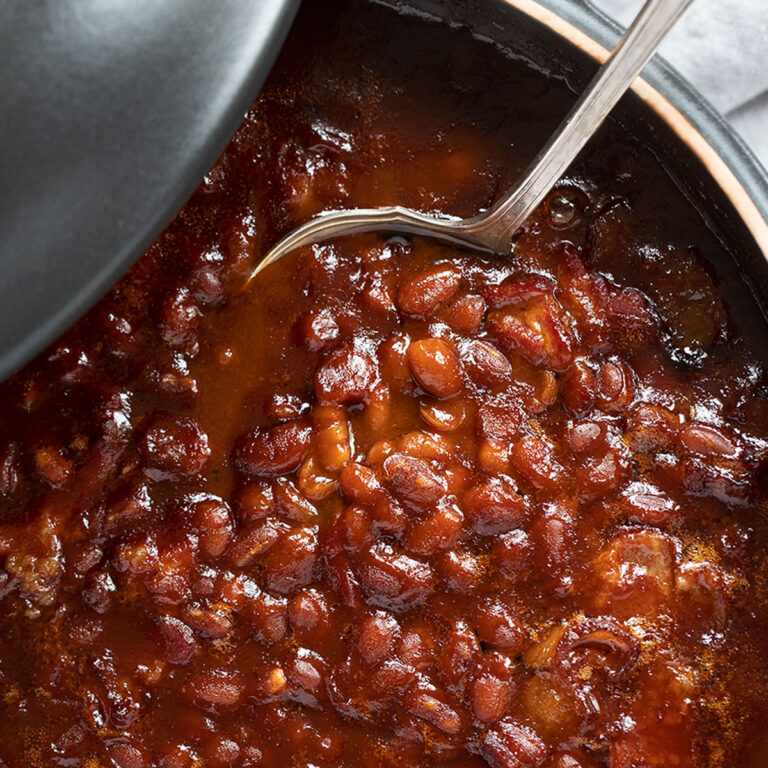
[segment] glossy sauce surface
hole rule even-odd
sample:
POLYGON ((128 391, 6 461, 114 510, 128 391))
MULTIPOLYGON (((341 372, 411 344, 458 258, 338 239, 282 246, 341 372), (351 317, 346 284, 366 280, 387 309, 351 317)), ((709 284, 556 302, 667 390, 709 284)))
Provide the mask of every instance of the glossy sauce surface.
POLYGON ((358 237, 306 249, 268 269, 244 292, 248 271, 273 240, 320 209, 397 203, 466 216, 489 204, 523 168, 572 99, 564 85, 456 30, 359 3, 307 3, 274 75, 223 156, 170 228, 105 300, 38 360, 0 388, 0 687, 0 766, 120 766, 490 766, 494 768, 642 768, 743 765, 766 707, 766 463, 768 431, 765 325, 726 253, 645 147, 609 124, 522 233, 510 259, 488 258, 416 240, 358 237))

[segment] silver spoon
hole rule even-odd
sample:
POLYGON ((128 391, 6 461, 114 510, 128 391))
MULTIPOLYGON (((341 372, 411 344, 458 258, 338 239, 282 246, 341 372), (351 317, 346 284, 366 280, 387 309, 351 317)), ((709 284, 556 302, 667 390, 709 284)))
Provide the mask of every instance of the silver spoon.
POLYGON ((667 33, 694 0, 648 0, 617 46, 545 146, 534 159, 517 185, 486 211, 468 219, 432 216, 400 206, 322 212, 291 232, 274 245, 252 272, 251 279, 267 266, 297 248, 344 235, 376 231, 397 232, 426 236, 485 251, 508 254, 512 237, 550 191, 648 62, 667 33))

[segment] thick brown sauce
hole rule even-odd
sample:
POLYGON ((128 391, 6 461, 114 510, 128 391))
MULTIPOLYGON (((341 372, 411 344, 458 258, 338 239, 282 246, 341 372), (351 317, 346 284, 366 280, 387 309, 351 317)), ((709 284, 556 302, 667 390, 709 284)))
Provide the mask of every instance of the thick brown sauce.
POLYGON ((41 357, 0 388, 0 766, 26 766, 491 766, 548 768, 742 766, 753 747, 753 726, 766 718, 766 459, 768 431, 765 327, 744 285, 715 273, 735 274, 728 256, 647 150, 615 126, 605 127, 562 188, 527 225, 510 260, 489 259, 424 242, 360 237, 304 250, 270 268, 245 292, 247 273, 272 241, 320 209, 397 203, 466 216, 487 205, 514 179, 563 114, 571 97, 564 85, 460 32, 357 2, 307 2, 272 78, 222 157, 168 230, 102 303, 41 357))

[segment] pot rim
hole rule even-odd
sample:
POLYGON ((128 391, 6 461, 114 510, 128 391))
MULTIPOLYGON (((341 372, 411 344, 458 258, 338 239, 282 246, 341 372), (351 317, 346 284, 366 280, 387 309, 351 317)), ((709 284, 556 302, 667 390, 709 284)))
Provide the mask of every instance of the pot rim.
MULTIPOLYGON (((727 122, 688 81, 660 56, 655 56, 632 86, 632 91, 659 116, 700 161, 735 209, 764 257, 768 262, 768 174, 751 150, 727 122)), ((503 0, 509 5, 547 27, 600 63, 605 61, 621 37, 622 28, 587 0, 503 0)))

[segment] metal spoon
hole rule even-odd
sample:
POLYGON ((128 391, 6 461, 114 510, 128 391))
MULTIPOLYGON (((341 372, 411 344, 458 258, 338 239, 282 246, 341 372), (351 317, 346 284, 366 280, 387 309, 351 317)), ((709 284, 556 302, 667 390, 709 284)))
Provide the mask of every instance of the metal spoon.
POLYGON ((251 279, 267 266, 297 248, 344 235, 376 231, 397 232, 426 236, 485 251, 508 254, 513 235, 550 191, 648 62, 667 33, 689 7, 694 0, 648 0, 617 46, 545 146, 534 159, 517 185, 486 211, 468 219, 432 216, 400 206, 322 212, 281 239, 266 255, 252 272, 251 279))

